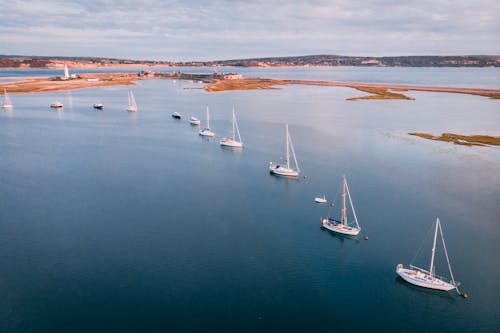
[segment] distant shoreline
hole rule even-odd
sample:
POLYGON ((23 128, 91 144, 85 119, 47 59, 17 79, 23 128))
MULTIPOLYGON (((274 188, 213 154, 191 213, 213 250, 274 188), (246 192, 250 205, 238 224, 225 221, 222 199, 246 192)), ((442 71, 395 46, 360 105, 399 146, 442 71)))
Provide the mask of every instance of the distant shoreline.
MULTIPOLYGON (((219 92, 239 90, 272 89, 277 86, 294 84, 305 85, 348 87, 369 93, 371 95, 348 98, 348 100, 398 99, 409 100, 414 99, 400 92, 411 91, 442 92, 468 94, 489 97, 495 99, 500 99, 500 89, 465 88, 455 87, 426 86, 399 84, 354 82, 307 80, 252 78, 244 78, 232 80, 213 80, 203 88, 208 92, 219 92)), ((160 77, 142 76, 136 73, 88 73, 86 74, 78 74, 78 78, 65 80, 54 78, 32 78, 22 81, 0 83, 0 92, 6 89, 8 93, 14 94, 54 92, 119 85, 133 85, 137 80, 156 79, 161 79, 160 77)), ((174 76, 170 79, 179 79, 174 76)))

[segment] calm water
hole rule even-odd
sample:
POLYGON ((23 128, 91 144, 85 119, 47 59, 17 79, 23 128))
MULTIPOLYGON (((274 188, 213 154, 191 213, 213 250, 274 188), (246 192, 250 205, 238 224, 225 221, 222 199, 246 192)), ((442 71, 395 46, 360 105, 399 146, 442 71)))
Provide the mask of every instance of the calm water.
MULTIPOLYGON (((344 99, 363 94, 349 88, 290 86, 278 90, 206 93, 195 83, 152 79, 132 88, 140 110, 136 115, 125 112, 128 87, 113 87, 47 94, 11 95, 15 109, 0 113, 0 290, 0 332, 185 331, 253 332, 260 331, 366 331, 378 328, 411 331, 499 331, 500 293, 497 283, 500 272, 500 150, 496 148, 464 147, 407 136, 410 131, 500 135, 499 101, 470 95, 410 92, 416 101, 367 101, 349 102, 344 99), (394 269, 398 263, 408 264, 422 244, 424 253, 414 263, 428 266, 431 242, 423 242, 437 215, 441 220, 454 272, 469 297, 466 301, 453 292, 434 292, 413 287, 398 279, 394 269), (313 197, 325 194, 331 201, 338 194, 342 175, 346 175, 363 232, 359 239, 339 237, 320 229, 319 218, 329 213, 327 207, 314 204, 313 197), (298 182, 268 175, 267 164, 284 156, 284 124, 288 122, 303 177, 298 182), (218 137, 210 141, 202 139, 186 120, 176 121, 169 116, 175 111, 204 119, 205 104, 210 106, 212 126, 218 137), (229 133, 232 106, 236 110, 246 148, 242 151, 221 150, 217 139, 229 133), (65 104, 64 112, 53 111, 47 106, 57 99, 65 104), (91 106, 98 98, 105 104, 105 111, 94 111, 91 106)), ((464 69, 385 69, 392 82, 467 85, 498 87, 498 69, 472 70, 464 69)), ((340 70, 278 69, 279 77, 316 78, 370 80, 366 69, 340 70)), ((437 273, 446 274, 445 262, 438 261, 437 273)), ((373 81, 381 80, 380 69, 372 69, 373 81)), ((262 69, 244 73, 262 77, 262 69)), ((15 76, 9 71, 1 71, 3 77, 15 76)))

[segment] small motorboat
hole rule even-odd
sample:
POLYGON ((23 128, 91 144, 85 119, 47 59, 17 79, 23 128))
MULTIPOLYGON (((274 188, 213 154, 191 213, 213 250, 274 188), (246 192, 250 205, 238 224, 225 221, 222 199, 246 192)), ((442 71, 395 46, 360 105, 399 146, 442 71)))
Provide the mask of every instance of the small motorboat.
POLYGON ((182 117, 182 115, 178 112, 174 112, 172 115, 173 118, 176 119, 181 119, 182 117))
POLYGON ((96 102, 95 104, 94 102, 93 108, 98 110, 102 110, 103 108, 103 104, 100 102, 96 102))
POLYGON ((189 122, 190 124, 195 126, 199 126, 201 123, 200 119, 197 118, 193 116, 191 116, 189 122))
POLYGON ((319 203, 323 204, 327 203, 326 197, 324 196, 322 197, 317 197, 313 200, 317 203, 319 203))
POLYGON ((63 104, 61 102, 57 101, 51 104, 50 105, 51 108, 63 108, 63 104))

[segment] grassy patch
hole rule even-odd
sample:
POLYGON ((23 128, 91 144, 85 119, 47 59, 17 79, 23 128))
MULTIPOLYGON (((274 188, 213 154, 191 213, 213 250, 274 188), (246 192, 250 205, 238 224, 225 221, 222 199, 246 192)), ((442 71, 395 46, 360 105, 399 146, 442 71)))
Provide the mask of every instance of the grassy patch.
POLYGON ((416 136, 427 139, 441 141, 449 142, 453 142, 454 144, 470 146, 500 145, 500 137, 481 135, 465 135, 450 133, 444 133, 439 136, 431 135, 433 134, 425 133, 414 132, 407 134, 416 136))
POLYGON ((365 92, 369 93, 372 95, 365 96, 348 98, 349 101, 363 100, 396 99, 409 100, 413 100, 414 98, 407 96, 403 94, 391 92, 387 88, 371 87, 360 87, 356 86, 355 89, 365 92))

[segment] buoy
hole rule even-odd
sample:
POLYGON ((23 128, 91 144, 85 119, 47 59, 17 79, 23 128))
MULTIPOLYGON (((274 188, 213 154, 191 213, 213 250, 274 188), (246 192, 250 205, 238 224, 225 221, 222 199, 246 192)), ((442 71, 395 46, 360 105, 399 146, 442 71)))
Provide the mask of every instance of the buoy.
POLYGON ((365 235, 364 240, 368 240, 368 236, 366 236, 365 235))
POLYGON ((329 205, 332 207, 334 207, 334 204, 332 203, 329 205))
POLYGON ((465 293, 463 293, 462 296, 464 299, 468 298, 468 295, 465 293))
POLYGON ((307 176, 302 177, 305 179, 307 179, 307 176))

